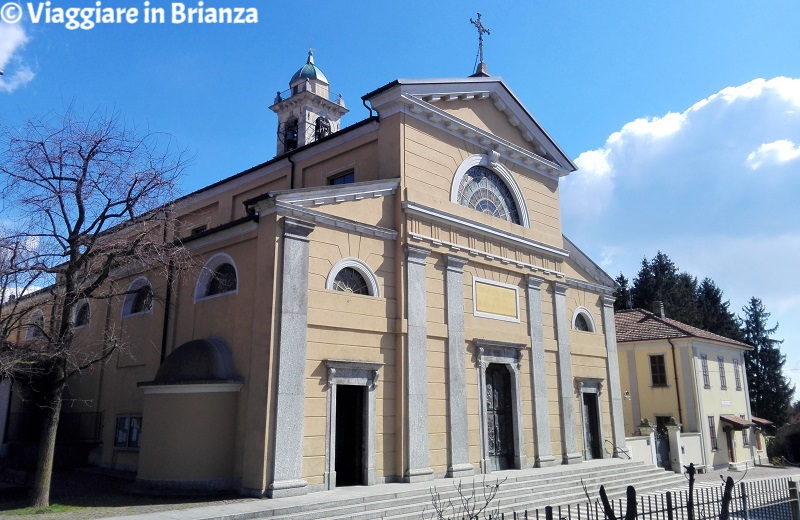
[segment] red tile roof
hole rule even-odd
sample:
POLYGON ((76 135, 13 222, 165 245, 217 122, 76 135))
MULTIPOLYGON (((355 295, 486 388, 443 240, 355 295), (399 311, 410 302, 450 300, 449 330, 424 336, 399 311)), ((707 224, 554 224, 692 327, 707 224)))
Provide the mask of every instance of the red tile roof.
POLYGON ((615 315, 616 335, 617 343, 664 339, 693 337, 721 342, 751 349, 748 345, 668 318, 662 318, 648 311, 640 309, 620 310, 615 315))
POLYGON ((754 423, 760 426, 770 426, 774 424, 774 423, 768 420, 759 417, 753 416, 751 418, 754 423))
POLYGON ((732 415, 721 415, 720 420, 728 423, 734 427, 734 429, 739 430, 750 427, 755 425, 754 423, 745 419, 732 415))

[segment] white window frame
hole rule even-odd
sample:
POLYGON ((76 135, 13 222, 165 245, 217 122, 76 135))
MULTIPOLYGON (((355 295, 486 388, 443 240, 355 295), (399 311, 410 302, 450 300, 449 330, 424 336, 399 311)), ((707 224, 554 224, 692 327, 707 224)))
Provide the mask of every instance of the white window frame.
POLYGON ((90 325, 92 316, 92 311, 90 303, 88 299, 84 298, 77 302, 77 303, 73 308, 73 329, 76 330, 81 329, 90 325), (88 321, 84 324, 78 325, 77 320, 79 312, 84 305, 88 305, 89 317, 88 321))
POLYGON ((482 166, 489 169, 500 177, 510 192, 515 203, 521 226, 530 228, 530 221, 528 212, 524 197, 520 188, 512 174, 504 165, 499 162, 499 157, 496 151, 489 154, 481 155, 473 155, 465 159, 457 169, 451 186, 450 201, 456 204, 461 205, 459 198, 459 189, 462 179, 469 169, 475 166, 482 166))
POLYGON ((232 257, 226 253, 216 253, 206 262, 199 275, 196 284, 194 294, 194 302, 216 298, 225 296, 238 294, 238 290, 240 285, 240 281, 238 269, 232 257), (217 268, 226 263, 231 265, 234 269, 236 276, 236 287, 234 290, 211 295, 207 295, 208 286, 212 279, 217 268))
POLYGON ((364 279, 368 288, 369 296, 380 297, 380 290, 377 277, 366 263, 356 258, 344 258, 335 264, 330 271, 327 277, 325 287, 329 290, 336 290, 334 287, 335 279, 339 272, 348 267, 356 270, 364 279))
POLYGON ((579 315, 583 315, 585 319, 586 319, 590 329, 589 331, 579 331, 582 332, 595 333, 597 330, 596 325, 594 321, 590 311, 585 307, 582 306, 575 309, 572 320, 572 330, 579 330, 576 326, 576 320, 579 315))
POLYGON ((135 300, 136 295, 134 291, 137 291, 146 285, 150 287, 151 292, 154 294, 153 287, 148 278, 144 276, 140 276, 133 281, 128 287, 123 302, 121 314, 123 319, 132 316, 139 316, 153 313, 153 303, 151 303, 150 308, 144 311, 136 312, 131 312, 132 307, 135 300))

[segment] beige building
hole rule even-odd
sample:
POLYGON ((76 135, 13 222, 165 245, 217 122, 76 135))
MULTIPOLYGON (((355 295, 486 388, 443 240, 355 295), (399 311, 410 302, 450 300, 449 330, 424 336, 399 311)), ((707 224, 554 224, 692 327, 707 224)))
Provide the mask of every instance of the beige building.
POLYGON ((657 314, 639 309, 619 311, 615 317, 622 390, 625 430, 628 435, 635 435, 643 420, 658 429, 657 436, 664 440, 656 445, 661 448, 658 464, 668 468, 670 443, 666 436, 666 426, 671 420, 680 425, 685 437, 700 436, 699 449, 688 451, 684 447, 683 462, 687 466, 691 461, 700 471, 724 468, 742 469, 746 465, 766 458, 766 448, 760 428, 768 422, 751 416, 744 357, 750 346, 665 317, 661 306, 657 314))
MULTIPOLYGON (((362 97, 371 115, 358 123, 339 130, 340 118, 347 110, 340 96, 331 100, 329 82, 310 57, 270 108, 278 115, 278 157, 198 191, 178 202, 180 227, 177 233, 204 268, 181 273, 120 272, 115 282, 130 293, 113 301, 88 301, 76 324, 78 339, 120 337, 127 348, 105 365, 97 366, 72 382, 61 425, 96 465, 135 470, 142 485, 236 489, 249 495, 280 497, 347 485, 463 476, 502 469, 540 467, 606 457, 625 446, 613 307, 614 281, 562 234, 559 194, 560 180, 577 169, 501 79, 490 77, 393 81, 362 97)), ((11 401, 11 432, 19 432, 26 412, 19 401, 11 401)))

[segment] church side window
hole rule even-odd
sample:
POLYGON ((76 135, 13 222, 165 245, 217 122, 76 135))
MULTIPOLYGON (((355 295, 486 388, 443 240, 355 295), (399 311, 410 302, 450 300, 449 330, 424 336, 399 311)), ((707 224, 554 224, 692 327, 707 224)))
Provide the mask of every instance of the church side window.
POLYGON ((144 277, 140 277, 131 284, 126 292, 123 304, 123 317, 151 312, 154 297, 152 288, 148 280, 144 277))
POLYGON ((215 269, 213 274, 208 284, 206 292, 206 296, 221 294, 233 291, 235 291, 237 287, 237 281, 236 272, 233 266, 228 263, 224 263, 215 269))
POLYGON ((199 275, 195 289, 195 301, 221 295, 236 293, 238 290, 238 272, 232 257, 225 253, 217 253, 208 260, 199 275))
POLYGON ((573 321, 573 329, 581 331, 590 332, 594 332, 595 328, 594 323, 588 310, 584 307, 580 307, 575 310, 573 321))
POLYGON ((329 185, 338 185, 354 183, 355 179, 354 173, 355 172, 351 171, 346 173, 329 178, 329 185))
POLYGON ((326 281, 326 288, 330 290, 339 291, 354 294, 373 296, 380 296, 378 282, 374 273, 365 263, 360 260, 352 258, 347 258, 338 262, 331 270, 326 281))
POLYGON ((337 273, 333 286, 335 290, 357 294, 369 295, 369 291, 364 277, 352 267, 346 267, 337 273))
POLYGON ((41 311, 37 310, 32 315, 26 330, 26 339, 34 339, 42 337, 44 334, 44 316, 41 311))
POLYGON ((508 188, 499 176, 488 168, 481 166, 473 166, 466 172, 461 180, 458 190, 458 200, 460 204, 475 210, 520 225, 520 219, 515 201, 508 188))
POLYGON ((90 308, 88 302, 85 301, 79 304, 75 317, 74 327, 76 328, 85 326, 89 324, 90 320, 90 308))

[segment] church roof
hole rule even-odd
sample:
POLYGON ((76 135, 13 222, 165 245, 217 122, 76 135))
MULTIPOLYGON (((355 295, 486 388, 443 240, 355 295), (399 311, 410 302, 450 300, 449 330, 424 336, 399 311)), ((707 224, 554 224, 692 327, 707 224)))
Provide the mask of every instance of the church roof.
POLYGON ((648 311, 641 309, 632 309, 628 310, 622 310, 615 313, 617 343, 691 337, 721 342, 740 347, 751 349, 749 345, 668 318, 662 318, 648 311))
POLYGON ((324 83, 329 84, 328 80, 322 71, 315 65, 312 51, 309 50, 306 64, 297 71, 292 77, 290 81, 290 85, 299 80, 307 79, 312 80, 316 80, 324 83))

